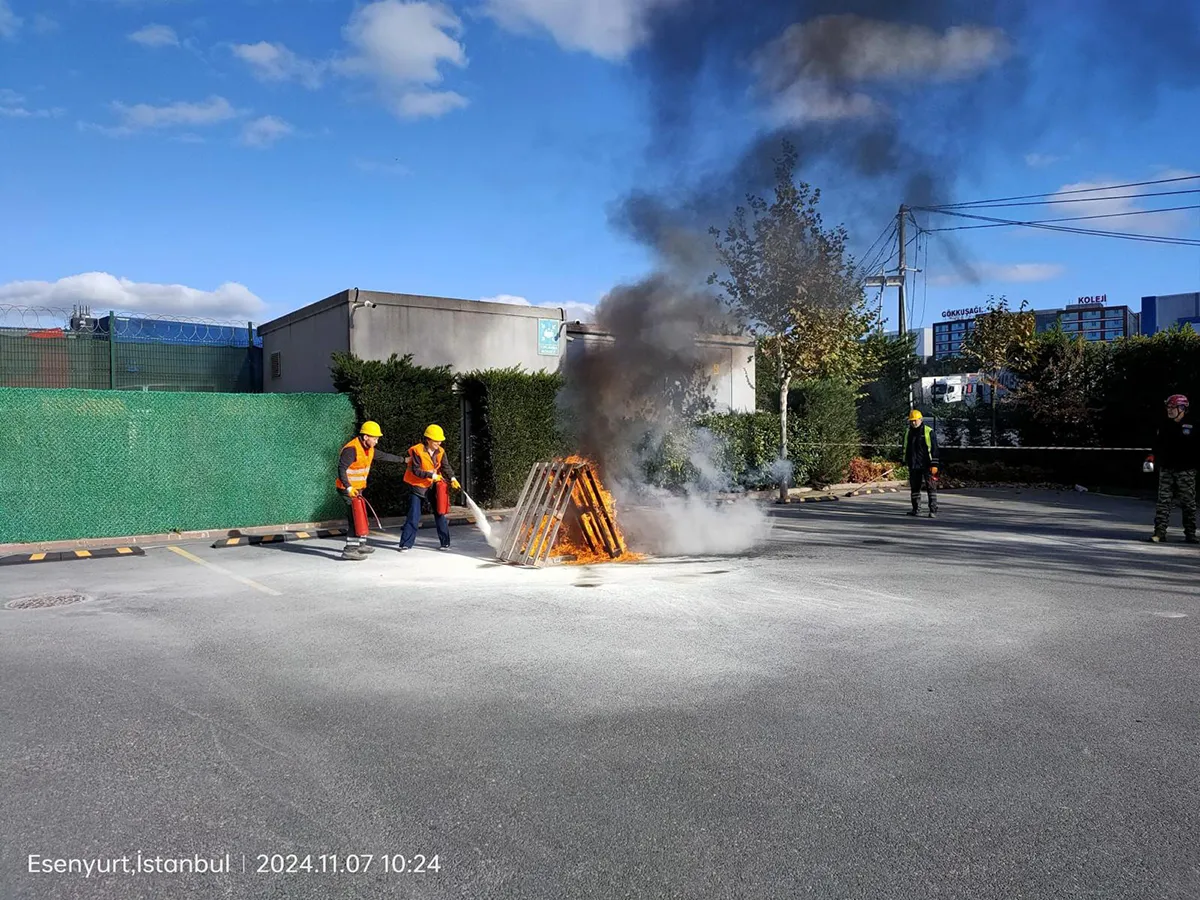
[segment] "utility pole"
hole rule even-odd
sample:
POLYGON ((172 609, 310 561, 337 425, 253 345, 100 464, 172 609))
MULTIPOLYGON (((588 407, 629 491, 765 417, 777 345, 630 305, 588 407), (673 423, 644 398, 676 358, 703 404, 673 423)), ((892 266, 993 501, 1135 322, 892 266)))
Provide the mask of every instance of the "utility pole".
POLYGON ((864 279, 864 284, 877 287, 898 287, 898 309, 897 332, 900 337, 907 335, 906 298, 906 277, 909 270, 906 263, 906 221, 909 211, 907 206, 901 205, 897 216, 899 245, 899 266, 897 275, 886 275, 882 270, 878 276, 871 276, 864 279))
POLYGON ((909 209, 901 203, 898 213, 899 267, 898 298, 899 302, 898 319, 898 332, 901 339, 907 335, 906 309, 906 277, 907 273, 906 258, 906 220, 909 209))

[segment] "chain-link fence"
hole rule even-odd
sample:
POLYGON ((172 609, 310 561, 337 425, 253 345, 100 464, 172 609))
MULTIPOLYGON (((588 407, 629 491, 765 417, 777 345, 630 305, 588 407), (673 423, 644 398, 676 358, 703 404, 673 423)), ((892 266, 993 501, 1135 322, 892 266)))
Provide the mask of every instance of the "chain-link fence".
POLYGON ((170 317, 109 313, 94 316, 86 307, 73 310, 0 305, 0 387, 21 387, 189 391, 254 393, 262 390, 262 348, 252 323, 234 324, 170 317))
POLYGON ((213 394, 0 388, 3 434, 0 444, 0 544, 164 533, 173 530, 221 529, 340 518, 345 508, 333 489, 338 452, 355 428, 355 413, 347 396, 338 394, 213 394))

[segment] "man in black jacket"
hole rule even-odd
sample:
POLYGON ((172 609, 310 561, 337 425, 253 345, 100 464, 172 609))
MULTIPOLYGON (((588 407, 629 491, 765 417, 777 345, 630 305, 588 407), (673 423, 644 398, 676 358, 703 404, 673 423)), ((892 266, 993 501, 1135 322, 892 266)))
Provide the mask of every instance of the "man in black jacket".
POLYGON ((1151 455, 1147 460, 1147 471, 1157 467, 1159 475, 1156 513, 1151 541, 1164 543, 1172 507, 1177 501, 1182 508, 1182 520, 1186 543, 1200 543, 1196 536, 1196 495, 1197 465, 1200 460, 1200 436, 1187 416, 1189 404, 1188 398, 1181 394, 1174 394, 1166 402, 1168 421, 1159 427, 1151 455))
POLYGON ((905 431, 903 443, 903 461, 909 472, 912 508, 908 515, 918 516, 920 495, 923 485, 928 495, 929 518, 936 517, 938 507, 937 496, 938 452, 936 435, 931 427, 923 425, 922 412, 913 409, 908 416, 909 426, 905 431))

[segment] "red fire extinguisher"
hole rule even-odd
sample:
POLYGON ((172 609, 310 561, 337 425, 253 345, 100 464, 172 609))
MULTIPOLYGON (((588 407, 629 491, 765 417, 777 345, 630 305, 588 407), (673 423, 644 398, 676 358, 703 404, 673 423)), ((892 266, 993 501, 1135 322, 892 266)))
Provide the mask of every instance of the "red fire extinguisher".
POLYGON ((360 494, 356 494, 351 500, 351 507, 355 537, 364 537, 368 535, 369 528, 365 498, 360 494))
POLYGON ((438 480, 434 485, 434 512, 439 515, 444 515, 448 514, 450 508, 449 491, 449 486, 444 478, 438 480))

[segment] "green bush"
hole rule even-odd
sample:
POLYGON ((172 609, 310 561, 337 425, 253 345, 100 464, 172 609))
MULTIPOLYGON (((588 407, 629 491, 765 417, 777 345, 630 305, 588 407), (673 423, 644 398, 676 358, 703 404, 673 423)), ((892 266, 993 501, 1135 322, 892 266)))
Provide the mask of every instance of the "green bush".
POLYGON ((797 450, 801 450, 801 445, 811 445, 812 457, 808 461, 807 481, 816 484, 840 483, 846 476, 851 460, 858 454, 860 438, 857 427, 856 393, 852 387, 842 381, 830 379, 804 381, 794 392, 796 407, 793 414, 797 420, 795 433, 789 427, 789 436, 796 434, 797 450))
POLYGON ((475 371, 461 377, 461 388, 470 424, 473 498, 480 502, 503 506, 515 504, 533 463, 563 455, 565 448, 556 417, 556 397, 563 379, 556 373, 525 372, 519 366, 507 369, 475 371))
MULTIPOLYGON (((386 361, 362 360, 350 354, 336 353, 333 357, 333 381, 338 391, 349 395, 359 421, 373 419, 380 424, 383 434, 378 449, 401 456, 419 440, 428 424, 436 423, 442 426, 446 435, 445 449, 451 464, 457 471, 461 447, 461 402, 456 392, 454 376, 448 367, 429 368, 413 365, 411 354, 400 358, 394 354, 386 361)), ((372 468, 367 496, 379 515, 402 515, 406 511, 404 504, 403 465, 379 462, 372 468)))

